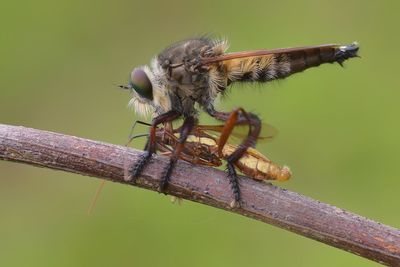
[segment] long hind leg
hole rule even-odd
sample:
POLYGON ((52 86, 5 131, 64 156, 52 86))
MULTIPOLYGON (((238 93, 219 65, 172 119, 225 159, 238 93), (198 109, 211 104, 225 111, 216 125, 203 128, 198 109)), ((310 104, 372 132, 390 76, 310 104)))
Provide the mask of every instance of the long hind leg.
POLYGON ((249 131, 247 136, 233 153, 226 158, 227 164, 227 168, 228 176, 234 196, 234 200, 231 204, 231 207, 235 207, 240 206, 240 190, 238 182, 238 177, 236 171, 234 167, 234 163, 239 160, 249 147, 254 147, 261 130, 261 122, 259 118, 254 114, 248 113, 242 108, 238 108, 229 113, 227 112, 218 112, 213 109, 207 110, 210 115, 217 119, 225 122, 225 126, 222 130, 218 145, 219 155, 221 152, 234 127, 237 125, 249 125, 249 131))

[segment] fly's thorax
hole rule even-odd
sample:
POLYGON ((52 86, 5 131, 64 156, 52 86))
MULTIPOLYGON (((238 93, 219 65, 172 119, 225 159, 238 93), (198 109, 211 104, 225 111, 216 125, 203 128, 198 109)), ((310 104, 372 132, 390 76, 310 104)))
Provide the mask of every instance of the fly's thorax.
POLYGON ((202 107, 207 106, 209 102, 213 102, 222 87, 225 88, 226 84, 226 78, 214 75, 219 73, 201 64, 201 59, 205 57, 211 57, 222 54, 226 49, 228 45, 225 40, 217 41, 206 38, 198 38, 179 42, 167 48, 157 56, 154 62, 154 68, 156 75, 160 77, 167 91, 169 91, 172 106, 180 111, 185 115, 192 115, 197 113, 194 106, 198 102, 202 107))
POLYGON ((186 86, 186 87, 190 86, 194 87, 203 80, 202 71, 199 67, 201 55, 210 47, 210 40, 200 38, 196 39, 186 40, 175 44, 167 48, 158 55, 157 58, 158 62, 162 69, 168 82, 171 86, 175 86, 179 87, 186 86))

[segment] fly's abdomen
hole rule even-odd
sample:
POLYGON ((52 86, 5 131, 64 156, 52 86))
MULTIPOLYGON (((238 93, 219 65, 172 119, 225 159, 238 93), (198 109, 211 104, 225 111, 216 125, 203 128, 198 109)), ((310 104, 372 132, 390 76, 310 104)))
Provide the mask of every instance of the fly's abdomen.
POLYGON ((281 49, 274 50, 273 53, 269 53, 262 55, 263 51, 261 51, 259 56, 236 58, 225 61, 222 65, 228 79, 228 84, 232 82, 243 82, 250 81, 265 82, 277 79, 281 79, 295 73, 303 71, 309 68, 318 66, 325 63, 332 63, 336 62, 341 65, 346 60, 350 58, 357 57, 357 53, 359 48, 357 43, 353 43, 349 45, 325 45, 309 47, 281 49))
POLYGON ((350 58, 357 57, 357 53, 359 48, 357 43, 353 43, 349 45, 328 45, 306 48, 301 50, 295 51, 280 55, 284 60, 288 60, 290 66, 290 70, 287 76, 294 73, 300 72, 309 68, 318 66, 324 63, 334 63, 336 62, 342 65, 344 61, 350 58))

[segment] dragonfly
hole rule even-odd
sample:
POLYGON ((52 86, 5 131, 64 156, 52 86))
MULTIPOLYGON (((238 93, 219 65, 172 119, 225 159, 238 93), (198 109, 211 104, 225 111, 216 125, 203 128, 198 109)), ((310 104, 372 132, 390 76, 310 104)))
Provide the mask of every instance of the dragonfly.
POLYGON ((119 86, 132 92, 132 97, 129 103, 139 115, 151 115, 152 119, 147 142, 143 153, 130 170, 130 180, 133 184, 151 159, 156 150, 158 126, 183 118, 183 123, 180 128, 179 137, 170 154, 170 161, 163 171, 159 187, 159 192, 165 192, 175 165, 185 147, 186 140, 198 124, 198 117, 201 110, 217 120, 225 123, 218 142, 223 143, 236 125, 247 125, 249 130, 243 140, 225 160, 227 167, 227 176, 231 184, 235 202, 240 206, 240 191, 237 172, 234 167, 246 152, 249 147, 255 147, 262 125, 260 118, 255 114, 245 111, 241 106, 229 112, 220 111, 215 108, 215 101, 219 95, 223 95, 227 93, 229 87, 238 83, 267 83, 274 80, 283 79, 291 75, 325 63, 338 63, 342 66, 344 61, 358 56, 359 45, 355 42, 348 45, 333 44, 268 50, 258 50, 226 53, 229 46, 227 40, 218 40, 207 37, 202 37, 184 40, 171 45, 152 59, 150 66, 140 66, 133 69, 127 85, 119 86))

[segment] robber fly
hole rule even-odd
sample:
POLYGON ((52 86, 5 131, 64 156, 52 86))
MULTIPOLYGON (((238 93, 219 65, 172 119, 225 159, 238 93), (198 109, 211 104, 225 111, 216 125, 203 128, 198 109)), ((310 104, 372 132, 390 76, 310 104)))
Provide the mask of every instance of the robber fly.
POLYGON ((147 142, 144 153, 131 169, 131 179, 133 183, 148 163, 156 149, 156 130, 158 125, 168 123, 177 119, 183 117, 183 124, 180 128, 180 133, 177 143, 172 152, 169 163, 162 175, 159 190, 164 191, 168 184, 173 168, 181 153, 188 137, 198 122, 198 113, 200 108, 216 119, 226 123, 224 130, 221 134, 222 141, 228 138, 230 130, 237 125, 249 125, 249 132, 241 144, 226 158, 228 175, 231 183, 235 200, 240 206, 240 192, 234 165, 243 155, 249 147, 254 147, 261 130, 261 121, 255 114, 249 113, 240 108, 230 112, 217 111, 214 106, 214 102, 219 94, 224 94, 230 85, 240 82, 267 82, 288 77, 290 75, 321 64, 337 62, 341 65, 346 60, 357 56, 358 44, 354 43, 347 45, 322 45, 306 47, 226 53, 229 44, 223 40, 215 40, 208 38, 195 38, 176 43, 167 48, 153 59, 150 66, 143 66, 133 69, 128 85, 120 87, 130 89, 133 95, 130 103, 139 114, 143 115, 151 113, 153 117, 147 142))

